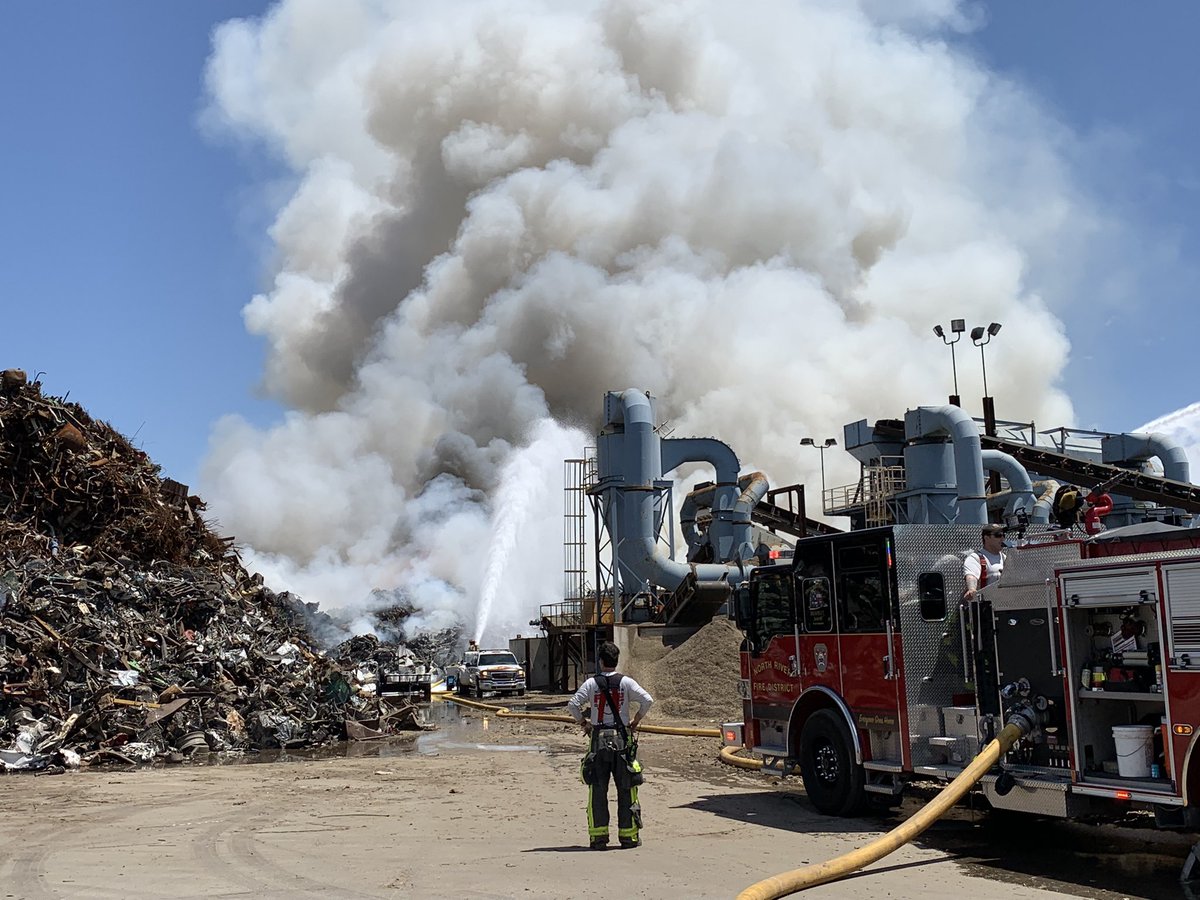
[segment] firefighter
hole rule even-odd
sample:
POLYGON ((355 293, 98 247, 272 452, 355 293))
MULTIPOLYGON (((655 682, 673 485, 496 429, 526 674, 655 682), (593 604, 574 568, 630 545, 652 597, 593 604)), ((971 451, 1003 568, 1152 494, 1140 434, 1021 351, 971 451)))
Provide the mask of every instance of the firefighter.
POLYGON ((636 848, 640 843, 641 812, 637 785, 641 783, 640 764, 636 757, 636 728, 654 703, 652 696, 633 679, 616 673, 620 649, 611 642, 603 642, 598 651, 601 673, 586 680, 567 704, 568 711, 590 737, 589 751, 580 770, 588 787, 587 807, 590 849, 605 850, 609 842, 608 786, 610 777, 617 786, 618 836, 621 848, 636 848), (638 703, 637 714, 630 720, 630 701, 638 703), (590 706, 590 713, 585 720, 583 712, 584 706, 590 706))
POLYGON ((963 574, 965 586, 963 596, 964 600, 973 600, 979 589, 995 582, 1002 574, 1004 563, 1003 545, 1004 531, 1002 525, 988 524, 983 527, 981 535, 982 548, 968 553, 963 562, 963 574))

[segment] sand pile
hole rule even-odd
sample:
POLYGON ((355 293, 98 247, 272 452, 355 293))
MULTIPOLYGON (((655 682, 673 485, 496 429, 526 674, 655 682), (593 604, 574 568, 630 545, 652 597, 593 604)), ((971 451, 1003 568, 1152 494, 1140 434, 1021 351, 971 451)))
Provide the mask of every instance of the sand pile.
POLYGON ((739 650, 742 640, 741 632, 727 618, 716 618, 685 642, 658 660, 641 667, 639 680, 656 699, 655 714, 671 718, 689 719, 716 723, 742 720, 742 705, 738 696, 739 672, 739 650))

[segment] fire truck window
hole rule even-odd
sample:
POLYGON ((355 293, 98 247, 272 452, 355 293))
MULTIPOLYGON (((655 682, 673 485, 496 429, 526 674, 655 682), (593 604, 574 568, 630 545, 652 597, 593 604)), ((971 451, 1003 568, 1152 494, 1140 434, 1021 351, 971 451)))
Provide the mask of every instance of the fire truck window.
POLYGON ((801 584, 804 626, 804 631, 811 633, 827 633, 832 631, 832 596, 829 579, 822 577, 804 578, 801 584))
POLYGON ((841 631, 851 633, 876 633, 885 631, 886 604, 882 577, 876 573, 845 573, 842 579, 842 595, 845 605, 845 619, 841 631))
POLYGON ((881 546, 875 542, 868 544, 839 548, 838 554, 840 610, 845 614, 839 629, 844 633, 881 633, 885 631, 888 611, 885 559, 881 546))
POLYGON ((755 604, 755 635, 759 647, 765 647, 774 636, 793 634, 795 629, 790 593, 787 589, 788 580, 786 574, 778 577, 762 578, 755 583, 756 593, 755 604))
POLYGON ((918 588, 921 617, 926 621, 940 621, 945 619, 947 614, 945 595, 944 580, 942 574, 937 572, 929 572, 920 574, 918 581, 918 588))

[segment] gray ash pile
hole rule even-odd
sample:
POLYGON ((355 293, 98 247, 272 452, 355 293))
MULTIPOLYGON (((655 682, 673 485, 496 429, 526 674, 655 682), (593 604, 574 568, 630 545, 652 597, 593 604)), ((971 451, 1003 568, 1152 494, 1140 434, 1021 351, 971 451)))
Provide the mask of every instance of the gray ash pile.
POLYGON ((413 723, 413 709, 394 709, 376 699, 370 679, 357 678, 361 659, 330 660, 317 650, 305 627, 314 610, 288 594, 276 595, 243 568, 230 539, 221 537, 199 516, 205 505, 181 485, 160 477, 159 467, 107 424, 93 420, 80 406, 45 395, 21 373, 9 369, 0 376, 0 770, 183 757, 200 751, 301 746, 341 738, 353 722, 370 721, 378 731, 413 723))
POLYGON ((739 650, 743 637, 734 624, 725 618, 718 618, 703 627, 686 641, 656 661, 648 664, 641 671, 641 682, 656 699, 656 714, 672 718, 716 723, 741 720, 742 708, 738 694, 739 680, 739 650))

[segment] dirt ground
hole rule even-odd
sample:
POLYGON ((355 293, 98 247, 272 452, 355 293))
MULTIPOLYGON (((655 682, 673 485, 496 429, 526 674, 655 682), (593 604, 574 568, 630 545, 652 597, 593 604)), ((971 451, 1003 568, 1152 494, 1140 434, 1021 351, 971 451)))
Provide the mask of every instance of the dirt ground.
MULTIPOLYGON (((772 874, 851 851, 891 825, 883 819, 830 820, 815 813, 798 790, 718 763, 715 740, 644 734, 643 848, 601 853, 587 851, 584 791, 576 772, 584 740, 571 726, 447 712, 439 729, 402 744, 357 745, 325 758, 285 757, 272 762, 177 767, 134 772, 83 772, 51 777, 0 776, 0 896, 7 898, 248 897, 279 898, 340 897, 489 898, 734 897, 741 889, 772 874)), ((1070 874, 1060 851, 1042 865, 1013 863, 995 832, 970 815, 945 825, 851 880, 810 890, 810 897, 960 898, 1141 897, 1160 897, 1142 874, 1129 874, 1129 886, 1070 874)), ((1145 865, 1157 872, 1171 861, 1151 851, 1145 865)), ((1030 859, 1047 848, 1029 846, 1030 859)))

